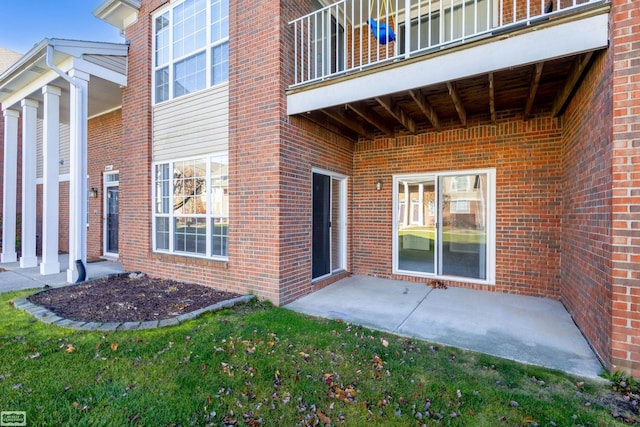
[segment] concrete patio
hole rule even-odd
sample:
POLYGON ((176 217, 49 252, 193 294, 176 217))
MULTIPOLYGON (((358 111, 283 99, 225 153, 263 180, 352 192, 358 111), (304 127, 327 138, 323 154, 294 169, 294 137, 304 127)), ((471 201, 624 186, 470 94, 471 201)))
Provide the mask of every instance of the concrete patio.
POLYGON ((327 318, 337 319, 392 333, 480 352, 526 363, 561 370, 581 377, 596 378, 603 372, 602 365, 562 304, 558 301, 542 298, 478 291, 465 288, 432 289, 425 284, 360 276, 352 276, 299 299, 284 307, 306 314, 327 318))

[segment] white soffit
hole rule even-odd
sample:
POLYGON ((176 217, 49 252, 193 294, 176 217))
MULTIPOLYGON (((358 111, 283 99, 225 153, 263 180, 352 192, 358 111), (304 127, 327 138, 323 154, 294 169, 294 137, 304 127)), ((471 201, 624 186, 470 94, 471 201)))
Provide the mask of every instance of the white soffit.
POLYGON ((307 90, 302 89, 287 96, 287 114, 293 115, 404 91, 486 73, 601 49, 608 46, 608 14, 601 14, 587 18, 538 29, 512 36, 504 35, 502 38, 472 47, 431 57, 427 56, 421 61, 412 61, 396 67, 358 76, 307 90))
POLYGON ((94 16, 118 28, 122 31, 127 27, 137 21, 138 17, 138 12, 141 5, 140 0, 106 0, 93 11, 94 16))

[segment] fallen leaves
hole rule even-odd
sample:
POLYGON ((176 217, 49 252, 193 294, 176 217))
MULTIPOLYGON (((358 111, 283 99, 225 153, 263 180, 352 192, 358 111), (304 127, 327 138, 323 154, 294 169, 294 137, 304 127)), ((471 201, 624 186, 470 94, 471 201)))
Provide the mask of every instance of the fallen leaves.
POLYGON ((119 346, 119 344, 117 343, 112 343, 110 347, 112 351, 117 351, 117 350, 119 346))

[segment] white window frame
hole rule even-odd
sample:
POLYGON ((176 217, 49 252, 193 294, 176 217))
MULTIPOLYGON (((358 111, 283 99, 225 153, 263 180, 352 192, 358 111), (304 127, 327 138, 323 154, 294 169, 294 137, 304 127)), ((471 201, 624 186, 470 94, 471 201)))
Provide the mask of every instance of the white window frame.
POLYGON ((228 178, 228 152, 224 151, 205 155, 154 162, 152 168, 152 251, 156 253, 164 253, 189 257, 211 259, 228 261, 228 241, 229 237, 227 233, 227 255, 217 255, 213 254, 212 241, 212 224, 215 219, 227 219, 227 227, 228 225, 229 213, 223 214, 213 212, 212 199, 212 177, 211 164, 214 158, 224 158, 227 162, 227 180, 228 178), (206 202, 206 214, 201 214, 179 215, 175 214, 173 207, 174 187, 174 165, 179 162, 184 162, 186 161, 203 161, 206 163, 205 188, 204 194, 206 202), (175 237, 175 219, 179 217, 190 217, 198 219, 204 219, 206 223, 205 233, 206 239, 206 245, 205 254, 178 250, 174 247, 175 237), (157 213, 157 194, 156 167, 168 164, 168 178, 169 186, 168 190, 169 200, 168 213, 157 213), (157 218, 168 218, 168 232, 169 236, 168 249, 158 249, 156 240, 157 236, 157 218))
MULTIPOLYGON (((483 169, 443 171, 393 175, 393 213, 392 218, 396 219, 399 206, 399 198, 398 185, 401 180, 429 177, 434 177, 437 197, 441 197, 439 178, 461 175, 467 175, 482 174, 487 176, 487 213, 488 217, 486 223, 487 252, 486 279, 478 279, 454 276, 439 275, 437 267, 435 274, 403 270, 399 270, 398 249, 398 218, 392 225, 392 268, 393 274, 416 277, 434 278, 459 282, 491 285, 495 285, 496 277, 496 168, 483 169)), ((438 216, 440 209, 436 209, 438 216)))
MULTIPOLYGON (((174 9, 189 0, 172 1, 168 6, 159 9, 152 17, 152 103, 156 105, 196 93, 211 87, 227 83, 228 79, 228 71, 227 74, 227 79, 220 81, 214 85, 212 72, 213 64, 213 50, 229 43, 229 34, 212 42, 211 19, 211 4, 212 0, 205 0, 206 6, 206 13, 205 26, 206 40, 204 46, 189 52, 178 58, 174 58, 174 48, 173 44, 174 40, 174 9), (205 87, 176 96, 174 96, 175 88, 175 82, 174 69, 177 64, 203 53, 205 54, 205 87), (156 19, 168 12, 168 62, 160 65, 156 64, 156 19), (168 71, 168 97, 160 101, 156 101, 156 73, 166 67, 168 71)), ((228 56, 228 47, 227 50, 227 67, 230 64, 228 56)), ((227 10, 227 22, 229 16, 227 10)))

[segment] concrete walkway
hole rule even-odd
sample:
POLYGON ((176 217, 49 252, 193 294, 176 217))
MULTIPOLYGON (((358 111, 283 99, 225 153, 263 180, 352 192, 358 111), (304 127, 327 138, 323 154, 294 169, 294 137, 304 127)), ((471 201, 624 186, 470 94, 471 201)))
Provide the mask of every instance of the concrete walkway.
POLYGON ((583 377, 596 378, 604 371, 599 361, 583 336, 561 303, 550 299, 479 291, 463 288, 433 289, 424 284, 359 276, 351 276, 285 306, 292 310, 325 318, 340 319, 344 321, 398 334, 493 355, 530 364, 552 368, 583 377))
MULTIPOLYGON (((46 284, 52 287, 66 285, 66 271, 68 267, 68 254, 62 254, 58 256, 62 272, 56 274, 48 275, 40 275, 39 267, 27 268, 20 268, 19 262, 0 264, 0 268, 8 270, 0 273, 0 293, 17 290, 43 288, 46 284)), ((89 279, 102 277, 110 274, 122 272, 124 270, 119 262, 105 260, 87 264, 87 278, 89 279)))

